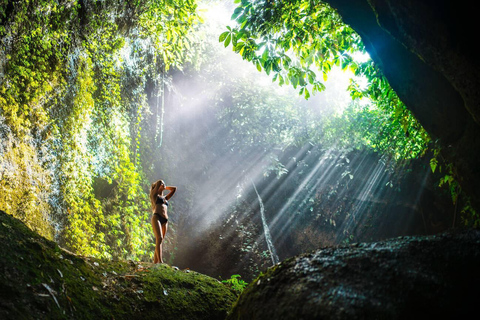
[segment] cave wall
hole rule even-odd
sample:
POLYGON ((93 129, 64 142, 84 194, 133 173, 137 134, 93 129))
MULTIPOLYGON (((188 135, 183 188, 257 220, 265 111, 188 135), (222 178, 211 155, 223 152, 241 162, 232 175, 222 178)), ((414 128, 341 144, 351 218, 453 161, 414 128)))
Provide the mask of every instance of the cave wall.
POLYGON ((460 184, 463 189, 473 199, 475 208, 480 209, 480 188, 476 188, 476 182, 480 177, 480 136, 479 77, 479 64, 474 55, 475 30, 472 26, 474 22, 474 2, 461 1, 405 0, 328 0, 348 24, 360 34, 367 50, 404 103, 415 115, 434 140, 438 140, 442 147, 442 155, 455 164, 460 184))

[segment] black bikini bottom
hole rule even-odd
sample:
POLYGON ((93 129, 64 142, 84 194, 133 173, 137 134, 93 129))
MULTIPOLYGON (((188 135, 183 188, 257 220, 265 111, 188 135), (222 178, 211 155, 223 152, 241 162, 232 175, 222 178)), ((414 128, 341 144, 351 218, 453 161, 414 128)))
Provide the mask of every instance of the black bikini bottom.
POLYGON ((168 222, 168 219, 162 216, 158 213, 154 213, 154 216, 155 214, 158 218, 161 224, 164 224, 168 222))

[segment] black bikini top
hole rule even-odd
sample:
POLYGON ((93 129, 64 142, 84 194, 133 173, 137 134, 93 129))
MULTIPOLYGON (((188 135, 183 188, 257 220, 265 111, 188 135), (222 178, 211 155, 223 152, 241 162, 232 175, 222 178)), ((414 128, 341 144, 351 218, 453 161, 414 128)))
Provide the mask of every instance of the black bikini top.
POLYGON ((165 198, 158 195, 157 194, 156 204, 166 204, 164 205, 168 206, 168 202, 165 198))

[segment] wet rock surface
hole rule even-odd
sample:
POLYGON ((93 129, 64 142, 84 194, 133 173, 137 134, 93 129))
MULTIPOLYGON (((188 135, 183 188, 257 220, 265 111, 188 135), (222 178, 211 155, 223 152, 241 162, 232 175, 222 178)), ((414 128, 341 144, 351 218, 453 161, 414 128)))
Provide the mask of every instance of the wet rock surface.
POLYGON ((480 294, 480 230, 466 230, 425 237, 403 237, 381 242, 356 244, 350 246, 326 248, 286 260, 271 268, 264 274, 251 283, 239 298, 228 319, 439 319, 468 318, 467 315, 478 312, 476 308, 480 294))

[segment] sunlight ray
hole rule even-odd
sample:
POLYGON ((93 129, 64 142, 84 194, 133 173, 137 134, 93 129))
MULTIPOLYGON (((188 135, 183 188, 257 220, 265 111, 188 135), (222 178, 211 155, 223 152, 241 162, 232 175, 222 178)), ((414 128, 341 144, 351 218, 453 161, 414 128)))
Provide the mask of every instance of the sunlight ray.
MULTIPOLYGON (((204 217, 201 224, 206 227, 229 209, 234 204, 238 197, 238 186, 245 182, 246 176, 240 175, 232 169, 232 163, 237 162, 229 160, 229 157, 234 158, 238 158, 234 153, 218 158, 210 165, 216 169, 216 172, 210 177, 209 181, 205 182, 202 189, 208 190, 207 194, 202 193, 201 200, 196 208, 204 217)), ((247 156, 243 158, 243 163, 236 163, 240 166, 245 166, 245 171, 250 173, 261 172, 262 166, 261 164, 269 155, 251 151, 247 156)))
POLYGON ((355 208, 348 216, 339 229, 342 233, 345 230, 354 230, 361 220, 369 201, 372 199, 374 190, 379 187, 379 183, 386 174, 385 170, 385 166, 380 160, 371 170, 368 175, 369 177, 367 181, 363 184, 363 188, 359 190, 355 198, 354 205, 355 203, 355 208), (352 224, 354 226, 352 229, 352 224))
POLYGON ((280 238, 285 229, 286 229, 294 218, 294 214, 291 214, 287 217, 285 217, 293 202, 298 196, 302 195, 304 198, 310 195, 303 195, 305 187, 308 183, 314 179, 317 179, 316 186, 323 181, 327 179, 332 172, 332 168, 334 165, 334 161, 329 161, 326 166, 326 167, 317 178, 317 174, 323 166, 324 167, 328 159, 330 159, 331 154, 331 150, 328 150, 325 155, 321 157, 313 169, 298 186, 293 194, 288 199, 286 202, 275 216, 271 223, 271 228, 276 230, 276 224, 283 225, 278 232, 280 234, 275 235, 275 239, 280 238))

